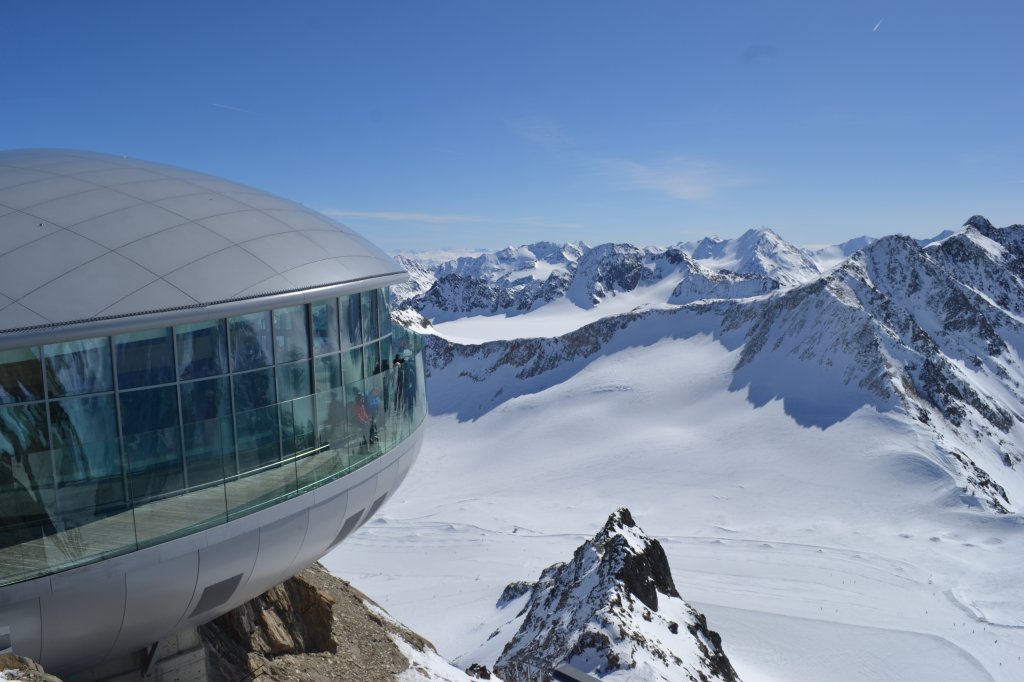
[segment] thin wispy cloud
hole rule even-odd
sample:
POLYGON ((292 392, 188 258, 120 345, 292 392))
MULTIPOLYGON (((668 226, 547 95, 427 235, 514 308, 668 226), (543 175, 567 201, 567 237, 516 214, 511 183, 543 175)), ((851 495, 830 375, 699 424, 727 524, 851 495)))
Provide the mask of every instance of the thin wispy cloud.
POLYGON ((527 140, 542 147, 550 149, 558 149, 568 147, 572 142, 570 137, 550 118, 536 116, 532 117, 505 119, 505 124, 512 130, 527 140))
POLYGON ((212 103, 212 106, 215 107, 231 111, 249 114, 254 114, 255 112, 247 109, 219 103, 212 103))
POLYGON ((604 159, 597 162, 602 170, 609 175, 613 182, 623 187, 654 190, 685 201, 696 201, 709 198, 726 188, 746 184, 746 180, 731 175, 717 164, 701 160, 680 158, 672 158, 657 164, 644 164, 634 161, 618 159, 604 159))
POLYGON ((478 223, 491 222, 489 219, 477 216, 458 214, 438 214, 418 212, 386 211, 354 211, 338 209, 325 209, 320 212, 333 217, 342 218, 353 218, 369 220, 409 222, 444 223, 478 223))
POLYGON ((872 28, 873 32, 877 32, 880 28, 882 25, 884 21, 884 17, 878 21, 875 25, 873 29, 872 28))
POLYGON ((480 216, 461 214, 440 214, 421 212, 391 211, 359 211, 336 209, 325 209, 320 212, 335 218, 349 218, 378 221, 409 222, 436 224, 481 224, 504 225, 524 225, 544 227, 573 229, 580 228, 581 224, 576 222, 554 221, 536 216, 527 216, 508 218, 489 216, 480 216))

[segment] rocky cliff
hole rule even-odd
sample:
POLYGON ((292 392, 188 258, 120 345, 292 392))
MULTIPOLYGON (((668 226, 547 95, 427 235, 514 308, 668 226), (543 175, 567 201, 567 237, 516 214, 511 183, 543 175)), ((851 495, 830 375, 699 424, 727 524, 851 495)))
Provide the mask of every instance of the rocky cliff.
POLYGON ((251 601, 200 628, 200 635, 208 654, 210 682, 383 682, 420 680, 459 682, 472 679, 440 657, 429 642, 396 621, 364 594, 317 564, 251 601))

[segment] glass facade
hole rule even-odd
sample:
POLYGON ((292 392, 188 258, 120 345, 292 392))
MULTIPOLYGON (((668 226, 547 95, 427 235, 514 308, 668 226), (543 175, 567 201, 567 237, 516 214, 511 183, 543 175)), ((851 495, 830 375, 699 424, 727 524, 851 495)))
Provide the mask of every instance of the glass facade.
POLYGON ((0 352, 0 586, 139 549, 243 516, 342 477, 394 448, 417 428, 426 414, 421 340, 416 334, 392 325, 383 289, 228 318, 0 352))

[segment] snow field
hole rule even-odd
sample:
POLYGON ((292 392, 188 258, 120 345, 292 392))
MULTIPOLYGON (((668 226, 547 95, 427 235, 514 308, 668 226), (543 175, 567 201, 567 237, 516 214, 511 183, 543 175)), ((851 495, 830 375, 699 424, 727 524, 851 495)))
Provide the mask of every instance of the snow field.
MULTIPOLYGON (((493 662, 504 643, 486 639, 508 614, 495 611, 494 602, 508 581, 533 580, 551 563, 564 560, 617 506, 628 506, 641 527, 664 544, 680 594, 706 614, 744 680, 1024 680, 1024 634, 1023 527, 1017 517, 999 517, 967 507, 936 458, 932 437, 914 423, 864 407, 827 429, 799 426, 775 399, 754 408, 744 388, 729 391, 736 355, 702 334, 604 355, 559 384, 505 401, 474 420, 459 422, 453 414, 430 416, 423 453, 401 489, 374 520, 323 560, 331 570, 354 583, 461 665, 493 662)), ((433 377, 430 391, 460 391, 458 377, 433 377)), ((815 384, 814 372, 791 379, 815 384)))

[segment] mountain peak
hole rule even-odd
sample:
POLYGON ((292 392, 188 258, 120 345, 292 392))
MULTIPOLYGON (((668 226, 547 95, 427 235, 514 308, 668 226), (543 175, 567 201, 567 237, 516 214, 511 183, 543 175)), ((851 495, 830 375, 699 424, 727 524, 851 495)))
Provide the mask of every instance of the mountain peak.
POLYGON ((964 223, 963 227, 972 227, 984 233, 984 232, 995 229, 990 221, 981 215, 973 215, 964 223))
MULTIPOLYGON (((494 668, 507 681, 534 679, 537 672, 565 662, 581 670, 602 675, 619 670, 630 670, 634 680, 663 680, 694 679, 738 682, 738 678, 721 647, 721 638, 707 627, 706 619, 678 596, 662 545, 639 528, 628 509, 621 508, 612 513, 597 534, 576 549, 570 562, 555 564, 545 569, 530 591, 526 606, 512 622, 522 624, 505 646, 494 668)), ((517 599, 498 603, 505 608, 517 599)))

